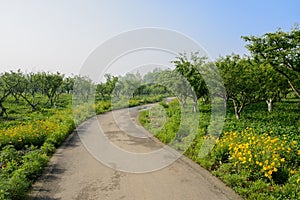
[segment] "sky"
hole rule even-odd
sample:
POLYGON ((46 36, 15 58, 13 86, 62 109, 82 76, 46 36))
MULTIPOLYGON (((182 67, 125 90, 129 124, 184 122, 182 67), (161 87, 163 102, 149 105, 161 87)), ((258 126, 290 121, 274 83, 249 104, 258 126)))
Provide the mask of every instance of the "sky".
POLYGON ((177 31, 193 39, 205 49, 211 59, 233 53, 244 55, 248 54, 241 36, 250 35, 258 36, 268 32, 273 32, 280 28, 286 31, 290 30, 296 23, 300 23, 300 1, 296 0, 250 0, 246 1, 230 0, 226 1, 208 0, 189 1, 175 0, 111 0, 107 1, 97 0, 19 0, 0 0, 0 72, 20 69, 25 72, 47 71, 54 72, 58 71, 67 75, 79 73, 82 66, 91 53, 100 45, 109 39, 123 32, 145 27, 155 27, 177 31))

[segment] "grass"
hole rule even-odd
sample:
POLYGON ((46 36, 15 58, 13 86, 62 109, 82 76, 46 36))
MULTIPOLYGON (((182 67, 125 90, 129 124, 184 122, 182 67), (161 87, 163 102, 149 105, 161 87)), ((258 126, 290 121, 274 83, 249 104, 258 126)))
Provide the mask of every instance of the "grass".
POLYGON ((241 116, 240 120, 235 119, 234 112, 230 104, 227 113, 223 133, 220 138, 215 138, 207 135, 207 128, 210 122, 210 106, 202 103, 199 104, 199 124, 190 127, 191 118, 195 118, 194 114, 189 114, 188 117, 182 118, 184 110, 180 106, 178 101, 171 102, 170 105, 163 105, 164 112, 156 108, 146 111, 141 112, 139 119, 142 125, 163 142, 167 143, 179 137, 183 140, 188 137, 188 134, 182 134, 186 137, 180 137, 181 133, 178 127, 185 127, 187 133, 194 132, 193 140, 188 142, 189 146, 174 146, 178 150, 183 150, 185 155, 189 157, 213 173, 231 187, 239 194, 246 199, 300 199, 300 138, 299 134, 300 128, 300 110, 299 101, 293 100, 286 100, 274 104, 274 109, 270 114, 264 102, 257 103, 246 107, 241 116), (203 141, 209 139, 215 141, 216 144, 212 150, 207 156, 203 158, 199 156, 203 141), (151 121, 158 121, 159 115, 164 115, 166 119, 161 128, 151 121))
MULTIPOLYGON (((8 117, 0 118, 0 200, 15 200, 24 199, 31 185, 41 174, 51 156, 68 135, 74 130, 75 126, 79 124, 95 114, 99 114, 112 110, 111 102, 107 101, 98 101, 92 104, 80 104, 77 108, 72 108, 71 98, 73 97, 69 94, 62 94, 57 104, 57 108, 49 107, 46 98, 42 99, 36 111, 32 111, 25 101, 21 99, 16 102, 14 98, 9 97, 4 105, 8 110, 8 117)), ((131 98, 129 102, 123 101, 118 108, 139 105, 152 102, 157 102, 164 97, 158 96, 156 97, 145 97, 131 98)))

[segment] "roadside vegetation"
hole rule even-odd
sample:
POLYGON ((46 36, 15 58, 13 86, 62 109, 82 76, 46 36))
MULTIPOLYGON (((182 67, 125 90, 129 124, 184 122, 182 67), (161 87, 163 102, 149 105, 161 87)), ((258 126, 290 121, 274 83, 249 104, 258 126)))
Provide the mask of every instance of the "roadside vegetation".
POLYGON ((171 63, 176 68, 164 70, 156 69, 142 76, 139 72, 117 77, 106 74, 104 83, 95 83, 87 77, 78 76, 68 77, 62 74, 42 72, 25 74, 21 70, 0 73, 0 199, 24 199, 32 183, 40 176, 50 157, 78 124, 95 115, 115 109, 140 105, 159 101, 158 106, 140 113, 139 119, 142 125, 163 142, 168 144, 209 170, 246 199, 300 199, 300 146, 300 81, 300 61, 299 54, 300 32, 297 26, 289 32, 284 32, 280 30, 257 37, 243 37, 251 54, 247 57, 234 54, 218 58, 215 62, 210 62, 196 52, 190 55, 182 54, 171 63), (225 124, 220 137, 213 131, 218 123, 209 129, 212 111, 211 102, 227 106, 225 124), (217 145, 204 158, 201 154, 202 143, 208 139, 217 145), (220 74, 224 85, 224 94, 220 83, 217 74, 220 74), (164 97, 178 97, 170 102, 165 102, 164 97), (214 87, 207 88, 208 83, 214 87))
MULTIPOLYGON (((224 128, 220 137, 216 137, 207 131, 210 123, 211 107, 209 102, 213 100, 203 85, 203 79, 196 70, 203 72, 211 64, 196 54, 189 56, 183 54, 174 61, 176 67, 174 71, 180 72, 191 86, 193 94, 189 92, 184 99, 183 94, 168 104, 162 103, 156 108, 141 113, 139 119, 142 125, 163 142, 169 144, 183 133, 179 131, 179 127, 185 127, 193 130, 196 134, 189 147, 185 150, 184 154, 210 171, 232 188, 245 199, 300 199, 300 98, 299 94, 300 84, 300 65, 299 54, 300 32, 297 26, 289 32, 284 32, 280 30, 257 37, 253 36, 243 37, 252 56, 244 57, 234 54, 219 58, 214 63, 217 67, 222 77, 226 92, 225 100, 227 104, 227 110, 224 128), (198 110, 199 124, 196 131, 187 120, 180 120, 187 104, 192 112, 198 110), (213 140, 216 144, 207 156, 202 157, 200 152, 203 142, 208 139, 213 140), (166 117, 162 127, 157 127, 155 121, 159 121, 162 116, 166 117), (160 111, 163 106, 164 111, 160 111), (194 108, 196 104, 198 109, 194 108)), ((190 118, 194 118, 194 114, 190 112, 190 118)), ((190 132, 185 130, 186 137, 190 132)))
POLYGON ((170 94, 164 88, 154 85, 146 86, 132 94, 130 87, 136 86, 133 81, 142 81, 139 74, 128 74, 122 78, 130 77, 131 81, 123 83, 122 87, 118 86, 119 92, 119 101, 112 103, 111 96, 119 77, 114 77, 106 74, 106 82, 97 84, 93 82, 86 77, 74 76, 76 77, 66 77, 62 74, 58 73, 50 73, 42 72, 25 74, 20 71, 5 72, 0 75, 0 199, 24 199, 32 183, 41 175, 51 156, 55 151, 74 129, 77 125, 96 114, 100 114, 111 110, 123 107, 130 107, 160 101, 170 94), (80 97, 79 101, 73 97, 80 97), (156 95, 149 95, 150 92, 156 95), (72 104, 72 101, 78 104, 72 104))

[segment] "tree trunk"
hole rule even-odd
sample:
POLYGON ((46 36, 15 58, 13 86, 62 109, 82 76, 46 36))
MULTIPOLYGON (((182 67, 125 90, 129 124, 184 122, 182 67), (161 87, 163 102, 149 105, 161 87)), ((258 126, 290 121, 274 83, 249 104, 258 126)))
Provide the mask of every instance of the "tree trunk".
POLYGON ((300 97, 300 93, 294 86, 289 79, 288 82, 292 89, 296 94, 298 97, 299 99, 300 97))
POLYGON ((267 99, 266 101, 268 108, 268 112, 271 112, 272 110, 273 104, 273 100, 271 97, 268 101, 267 99))
POLYGON ((186 97, 183 97, 182 102, 182 107, 185 108, 186 106, 186 97))
POLYGON ((243 106, 241 104, 240 109, 238 103, 236 100, 232 100, 234 105, 234 109, 236 118, 238 121, 240 118, 240 114, 242 110, 243 106))
POLYGON ((7 117, 8 116, 6 110, 6 109, 2 104, 2 102, 0 102, 0 110, 1 108, 0 116, 1 118, 4 117, 4 113, 7 117))
POLYGON ((12 95, 15 99, 15 103, 19 103, 19 98, 17 94, 13 93, 12 94, 12 95))
POLYGON ((194 103, 193 101, 193 112, 196 113, 198 109, 197 108, 197 99, 195 96, 193 99, 194 103))
POLYGON ((235 115, 237 120, 241 119, 240 118, 240 113, 238 112, 238 108, 235 106, 234 105, 235 115))
POLYGON ((51 108, 53 105, 53 99, 51 98, 49 99, 50 105, 51 108))
POLYGON ((32 103, 29 98, 28 98, 24 95, 20 94, 21 97, 31 106, 31 110, 32 112, 36 110, 36 105, 37 107, 38 103, 35 103, 34 100, 34 96, 32 96, 32 103))
POLYGON ((196 113, 197 111, 197 102, 194 102, 193 105, 193 112, 196 113))

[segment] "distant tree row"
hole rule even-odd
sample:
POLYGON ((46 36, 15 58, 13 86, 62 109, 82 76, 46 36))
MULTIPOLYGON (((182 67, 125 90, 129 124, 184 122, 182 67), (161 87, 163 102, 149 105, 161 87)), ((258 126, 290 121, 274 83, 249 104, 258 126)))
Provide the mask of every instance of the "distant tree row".
POLYGON ((149 73, 143 79, 139 73, 133 74, 129 73, 122 77, 116 77, 109 74, 105 74, 106 82, 97 84, 87 77, 77 75, 72 77, 67 77, 63 74, 59 73, 41 72, 24 74, 21 70, 6 72, 0 74, 0 117, 3 117, 7 112, 10 106, 5 106, 4 102, 8 100, 8 97, 12 97, 14 103, 19 103, 20 99, 25 101, 32 111, 36 111, 40 107, 57 107, 57 102, 61 94, 73 94, 73 100, 78 103, 86 103, 90 101, 101 100, 110 100, 112 95, 118 98, 140 96, 165 94, 169 92, 166 87, 155 83, 151 83, 150 78, 154 76, 154 74, 161 74, 157 71, 149 73), (47 103, 45 103, 45 99, 47 99, 47 103))
POLYGON ((203 78, 203 73, 213 65, 217 66, 223 80, 226 91, 226 101, 232 101, 235 113, 237 119, 239 119, 241 113, 245 106, 255 102, 266 101, 267 105, 268 111, 271 112, 274 100, 278 101, 285 97, 289 92, 293 91, 296 96, 300 99, 300 31, 297 25, 289 32, 284 32, 280 29, 274 33, 267 33, 262 36, 247 36, 241 37, 249 44, 245 45, 252 55, 242 57, 238 55, 234 54, 218 58, 215 62, 211 63, 204 57, 199 57, 196 53, 192 53, 189 58, 184 54, 180 55, 174 62, 176 69, 181 75, 185 77, 188 82, 192 87, 194 94, 192 97, 196 105, 197 100, 202 97, 209 95, 206 82, 203 78))
POLYGON ((47 97, 49 107, 55 106, 58 98, 63 93, 69 94, 72 93, 79 97, 81 102, 88 102, 89 99, 95 100, 110 100, 112 96, 118 99, 125 97, 145 96, 154 95, 176 95, 183 106, 185 106, 188 97, 194 102, 192 111, 196 112, 198 107, 197 104, 200 99, 206 102, 215 100, 210 96, 219 96, 225 99, 225 103, 232 102, 237 120, 246 105, 264 100, 270 113, 274 101, 279 101, 292 91, 300 100, 300 29, 296 26, 289 32, 283 32, 281 29, 273 33, 267 33, 261 36, 246 36, 242 37, 247 43, 246 47, 250 52, 252 56, 242 56, 234 54, 219 58, 214 62, 209 62, 206 57, 199 56, 198 52, 190 53, 192 55, 180 54, 173 62, 175 69, 161 70, 157 68, 143 76, 139 73, 129 73, 123 76, 113 76, 109 74, 105 74, 105 82, 97 84, 93 83, 88 77, 77 76, 71 77, 66 77, 62 74, 58 73, 48 73, 44 72, 24 74, 20 70, 16 72, 5 72, 0 75, 0 117, 3 117, 7 109, 3 104, 8 96, 12 96, 17 103, 20 98, 24 99, 34 112, 40 103, 41 96, 47 97), (222 83, 224 83, 226 94, 224 97, 216 88, 222 88, 222 83))
POLYGON ((112 96, 118 99, 140 96, 159 95, 168 94, 170 93, 168 89, 163 84, 159 82, 162 78, 164 71, 156 69, 152 72, 148 72, 143 78, 139 72, 135 73, 128 73, 123 76, 116 77, 109 74, 104 74, 106 81, 96 85, 96 99, 101 100, 109 100, 112 96))
POLYGON ((3 104, 7 99, 10 95, 14 98, 14 102, 18 103, 20 99, 23 99, 30 107, 32 111, 35 111, 40 104, 43 99, 47 98, 48 102, 47 101, 48 106, 52 107, 56 107, 56 103, 59 97, 63 93, 71 94, 73 90, 74 78, 66 77, 62 74, 58 73, 49 73, 43 72, 24 74, 19 70, 15 72, 11 71, 0 74, 0 117, 3 117, 6 113, 7 109, 3 104))

